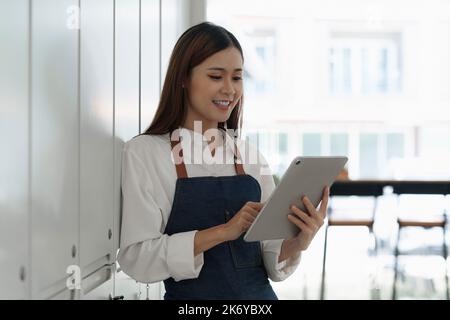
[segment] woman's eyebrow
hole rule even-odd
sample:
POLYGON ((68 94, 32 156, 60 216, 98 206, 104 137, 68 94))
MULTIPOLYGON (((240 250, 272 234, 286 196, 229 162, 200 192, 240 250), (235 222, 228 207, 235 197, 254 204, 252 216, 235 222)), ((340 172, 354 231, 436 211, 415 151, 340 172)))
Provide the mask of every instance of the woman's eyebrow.
MULTIPOLYGON (((211 68, 206 69, 209 70, 213 70, 222 71, 226 71, 226 69, 225 68, 217 67, 213 67, 211 68)), ((241 71, 244 69, 240 68, 236 68, 236 69, 233 70, 235 71, 241 71)))

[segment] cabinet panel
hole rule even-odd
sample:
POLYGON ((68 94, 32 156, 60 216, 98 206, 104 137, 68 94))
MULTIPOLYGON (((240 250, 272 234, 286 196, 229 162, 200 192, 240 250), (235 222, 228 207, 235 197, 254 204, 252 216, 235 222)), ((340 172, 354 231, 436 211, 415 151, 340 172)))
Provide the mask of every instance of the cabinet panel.
POLYGON ((80 257, 83 277, 98 269, 113 259, 112 235, 113 225, 113 149, 114 145, 113 134, 113 71, 114 9, 112 0, 81 0, 80 56, 80 199, 80 257))
POLYGON ((29 245, 28 223, 29 175, 28 165, 29 161, 29 91, 28 87, 29 73, 28 69, 29 45, 29 6, 27 0, 10 1, 6 0, 0 0, 0 42, 2 46, 0 53, 0 144, 2 150, 0 160, 0 299, 19 299, 28 298, 29 261, 28 257, 29 245), (22 271, 22 281, 19 277, 22 271))
POLYGON ((114 113, 114 138, 115 142, 114 151, 114 208, 115 216, 114 231, 113 235, 115 248, 119 246, 120 206, 121 158, 124 143, 139 134, 139 69, 140 65, 139 56, 139 0, 116 0, 115 5, 115 79, 114 94, 115 98, 114 113))
POLYGON ((32 135, 31 160, 31 204, 32 292, 32 298, 47 298, 64 289, 66 284, 66 270, 69 265, 79 265, 79 125, 78 92, 78 64, 79 34, 77 26, 78 1, 70 0, 41 0, 32 2, 32 86, 31 131, 32 135))
POLYGON ((160 95, 160 74, 159 76, 160 40, 159 13, 160 7, 159 0, 141 0, 141 132, 144 132, 149 126, 152 120, 158 104, 160 95))
POLYGON ((181 31, 183 28, 182 14, 178 8, 182 7, 183 3, 179 0, 162 0, 161 3, 161 89, 164 84, 164 81, 166 76, 168 65, 173 49, 179 36, 181 35, 181 31))

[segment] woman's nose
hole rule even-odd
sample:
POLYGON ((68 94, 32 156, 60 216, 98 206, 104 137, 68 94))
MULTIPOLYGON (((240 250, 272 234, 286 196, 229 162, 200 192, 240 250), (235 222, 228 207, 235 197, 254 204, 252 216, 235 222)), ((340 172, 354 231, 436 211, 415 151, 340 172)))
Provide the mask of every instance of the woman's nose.
POLYGON ((227 94, 230 95, 235 96, 233 95, 237 92, 236 91, 231 81, 229 80, 225 80, 224 83, 223 88, 222 86, 222 91, 227 94))

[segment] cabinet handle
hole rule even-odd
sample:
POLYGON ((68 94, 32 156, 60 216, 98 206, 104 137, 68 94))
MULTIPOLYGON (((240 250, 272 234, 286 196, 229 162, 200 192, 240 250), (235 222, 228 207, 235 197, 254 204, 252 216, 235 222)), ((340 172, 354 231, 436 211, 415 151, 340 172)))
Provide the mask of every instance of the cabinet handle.
POLYGON ((19 276, 21 281, 24 282, 26 277, 26 271, 24 266, 22 266, 20 267, 19 276))
POLYGON ((76 245, 73 245, 72 248, 72 257, 75 258, 77 253, 76 245))

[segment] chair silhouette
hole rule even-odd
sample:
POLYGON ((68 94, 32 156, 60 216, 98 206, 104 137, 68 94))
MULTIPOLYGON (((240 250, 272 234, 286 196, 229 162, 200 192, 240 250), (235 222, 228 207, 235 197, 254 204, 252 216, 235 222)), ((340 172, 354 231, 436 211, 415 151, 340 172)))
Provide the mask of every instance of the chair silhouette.
POLYGON ((423 182, 408 182, 402 184, 394 185, 394 193, 399 197, 406 197, 414 195, 434 195, 437 197, 442 197, 443 203, 441 207, 442 209, 441 213, 437 215, 431 216, 424 212, 421 216, 417 216, 413 218, 405 216, 405 217, 400 214, 397 219, 397 224, 398 230, 394 254, 395 258, 394 271, 394 277, 392 291, 392 299, 394 300, 398 298, 397 286, 398 274, 398 259, 401 254, 399 246, 401 238, 401 231, 405 228, 421 228, 426 230, 434 228, 442 228, 442 255, 444 259, 445 277, 446 298, 449 299, 450 295, 448 277, 447 259, 448 253, 446 241, 446 233, 447 215, 445 201, 445 197, 448 191, 446 186, 443 184, 435 184, 423 182))
POLYGON ((326 261, 327 251, 328 231, 330 227, 346 226, 349 227, 367 227, 374 241, 374 254, 377 255, 377 239, 373 229, 379 196, 383 195, 383 188, 381 185, 367 181, 353 181, 343 182, 337 181, 332 186, 330 190, 330 200, 328 210, 328 222, 325 227, 325 236, 323 256, 322 272, 320 296, 321 301, 325 298, 326 261), (353 196, 373 198, 373 205, 369 218, 363 219, 357 216, 345 217, 333 217, 333 197, 348 197, 353 196))

